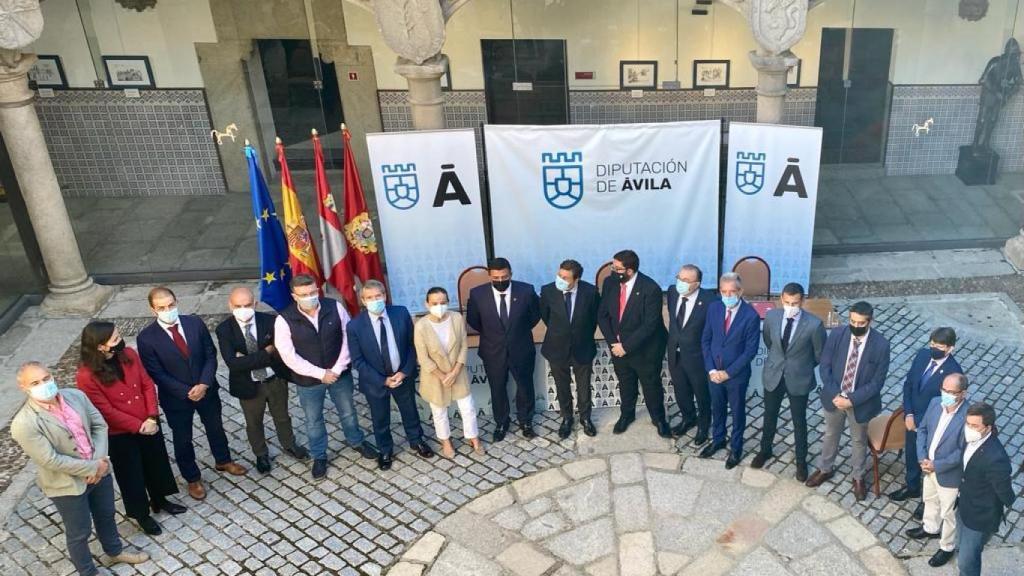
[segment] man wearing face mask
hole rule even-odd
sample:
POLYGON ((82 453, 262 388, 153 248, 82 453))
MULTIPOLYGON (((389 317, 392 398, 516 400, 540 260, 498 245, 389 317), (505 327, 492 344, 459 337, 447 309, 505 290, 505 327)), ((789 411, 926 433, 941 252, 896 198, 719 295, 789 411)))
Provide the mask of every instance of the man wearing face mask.
POLYGON ((961 481, 958 503, 959 518, 958 525, 958 568, 961 576, 980 576, 982 572, 982 550, 993 534, 999 530, 1007 510, 1011 509, 1016 498, 1011 481, 1011 462, 996 433, 995 426, 996 413, 990 405, 983 403, 974 403, 968 408, 964 432, 966 443, 963 456, 963 476, 961 481))
POLYGON ((677 403, 682 421, 671 430, 674 437, 681 437, 696 425, 697 430, 693 445, 700 446, 707 442, 711 419, 711 405, 707 374, 705 370, 701 346, 701 341, 709 305, 719 299, 714 291, 701 289, 702 272, 696 265, 686 264, 680 268, 673 286, 668 289, 667 296, 670 319, 666 349, 669 369, 677 403))
POLYGON ((404 431, 411 448, 423 459, 433 458, 435 454, 424 440, 417 406, 415 385, 418 368, 414 340, 414 327, 408 310, 404 306, 386 305, 386 291, 382 282, 369 279, 359 290, 364 309, 349 322, 346 329, 353 366, 359 375, 358 384, 369 405, 373 424, 373 431, 379 452, 378 469, 386 471, 392 467, 394 443, 390 429, 391 419, 391 399, 395 402, 401 415, 404 431))
POLYGON ((953 557, 956 543, 957 525, 955 508, 963 469, 963 454, 966 444, 964 430, 968 406, 965 400, 968 384, 967 377, 959 373, 952 373, 942 379, 940 396, 932 399, 926 411, 919 414, 916 453, 921 455, 920 466, 924 473, 923 486, 924 510, 922 526, 908 530, 905 535, 914 539, 941 538, 939 548, 929 561, 929 566, 936 567, 944 565, 953 557))
POLYGON ((922 493, 922 473, 918 462, 920 458, 916 449, 918 420, 923 417, 933 399, 939 396, 944 378, 950 374, 958 374, 964 372, 952 353, 956 343, 956 334, 952 327, 939 327, 931 333, 928 345, 917 353, 907 374, 903 387, 903 406, 906 426, 905 471, 906 486, 887 494, 892 500, 897 501, 920 497, 922 493))
POLYGON ((845 428, 849 426, 852 445, 851 465, 853 469, 853 492, 857 501, 864 501, 867 493, 865 479, 869 470, 867 429, 870 420, 882 411, 881 393, 887 376, 890 360, 890 344, 885 336, 872 327, 873 309, 869 302, 859 301, 849 308, 849 326, 831 330, 822 351, 819 371, 822 383, 820 398, 823 406, 824 430, 817 471, 809 477, 806 483, 807 487, 816 487, 833 477, 839 441, 845 428))
POLYGON ((507 386, 508 374, 512 374, 516 384, 515 402, 520 431, 524 438, 531 439, 537 437, 532 425, 534 412, 535 396, 533 379, 536 351, 532 331, 540 319, 538 298, 533 285, 512 280, 511 266, 507 259, 498 257, 489 261, 487 267, 491 282, 471 289, 467 305, 466 322, 480 334, 478 354, 483 362, 491 393, 492 411, 495 422, 493 441, 498 442, 504 438, 510 426, 510 411, 507 386))
POLYGON ((11 435, 38 468, 37 483, 42 491, 53 502, 64 525, 67 548, 71 562, 80 576, 92 576, 100 573, 90 552, 89 541, 94 525, 97 537, 109 563, 141 564, 150 558, 146 553, 128 551, 120 537, 115 520, 114 492, 108 456, 108 427, 100 413, 82 392, 73 388, 59 389, 50 373, 41 363, 32 361, 21 365, 16 374, 18 387, 29 397, 13 419, 10 426, 11 435))
POLYGON ((196 460, 193 442, 193 421, 197 412, 203 424, 217 470, 239 476, 246 474, 246 469, 232 460, 221 416, 222 407, 216 375, 217 360, 215 347, 208 329, 202 319, 193 315, 179 315, 176 298, 171 289, 161 286, 149 291, 148 300, 156 319, 139 333, 137 340, 138 351, 143 365, 157 386, 159 402, 171 429, 176 463, 188 486, 188 493, 193 499, 202 500, 206 494, 196 460))
POLYGON ((765 393, 765 412, 760 451, 751 462, 751 468, 761 469, 773 455, 773 446, 782 400, 788 397, 795 438, 796 468, 796 478, 800 483, 808 479, 807 456, 807 405, 810 392, 816 388, 815 368, 818 364, 826 337, 826 331, 820 319, 803 311, 804 289, 798 282, 784 285, 781 297, 782 309, 769 309, 763 322, 762 339, 767 349, 767 356, 763 370, 762 377, 765 393))
POLYGON ((635 408, 641 385, 648 413, 661 438, 672 438, 671 430, 666 420, 661 369, 665 352, 666 332, 663 314, 663 294, 659 285, 651 278, 639 272, 639 258, 633 250, 622 250, 613 256, 610 276, 604 281, 598 315, 598 323, 610 349, 621 400, 621 414, 613 429, 614 434, 624 433, 635 419, 635 408))
POLYGON ((329 395, 338 412, 346 443, 367 459, 377 458, 377 451, 367 442, 358 421, 353 396, 354 383, 350 369, 350 353, 344 330, 349 321, 349 314, 338 301, 327 297, 321 298, 315 280, 309 275, 300 274, 293 277, 291 287, 294 303, 279 313, 274 325, 274 347, 290 371, 306 421, 306 432, 313 463, 311 474, 314 481, 326 478, 328 437, 324 415, 325 400, 329 395))
POLYGON ((554 282, 543 286, 540 297, 540 315, 547 328, 540 352, 548 361, 555 384, 562 418, 562 423, 558 432, 560 439, 568 438, 573 429, 573 397, 570 371, 576 375, 576 399, 581 426, 587 436, 596 436, 596 429, 591 421, 592 392, 591 383, 593 359, 596 355, 595 333, 600 299, 595 286, 580 279, 584 269, 580 263, 572 259, 561 262, 554 282))
POLYGON ((246 435, 254 454, 257 471, 264 474, 271 472, 271 463, 264 428, 264 416, 268 405, 281 447, 298 460, 308 460, 309 454, 305 448, 297 444, 288 410, 288 379, 292 376, 273 346, 275 319, 273 315, 255 311, 256 300, 252 290, 247 287, 235 287, 229 295, 228 306, 232 316, 221 322, 215 330, 222 358, 229 369, 229 393, 238 399, 246 424, 246 435))
POLYGON ((712 404, 712 442, 699 453, 700 458, 709 458, 726 446, 726 423, 727 411, 731 412, 732 422, 728 455, 725 464, 726 469, 732 469, 742 460, 744 435, 746 422, 746 394, 751 374, 751 363, 756 355, 759 343, 760 329, 760 317, 751 305, 742 299, 743 291, 740 275, 726 272, 719 280, 719 292, 721 300, 710 304, 701 342, 705 368, 710 382, 710 393, 712 404))

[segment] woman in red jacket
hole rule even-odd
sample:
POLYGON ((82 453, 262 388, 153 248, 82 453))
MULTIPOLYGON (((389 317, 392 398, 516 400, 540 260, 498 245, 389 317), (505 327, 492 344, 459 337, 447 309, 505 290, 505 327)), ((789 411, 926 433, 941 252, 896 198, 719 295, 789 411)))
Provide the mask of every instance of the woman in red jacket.
POLYGON ((185 506, 168 501, 165 496, 177 493, 178 489, 170 466, 163 435, 160 429, 155 386, 145 370, 136 351, 127 347, 115 325, 109 322, 93 321, 84 328, 81 337, 81 360, 76 377, 77 387, 85 393, 103 416, 109 427, 109 455, 115 478, 119 487, 127 516, 133 518, 148 535, 159 535, 163 530, 150 514, 150 510, 179 515, 186 510, 185 506))

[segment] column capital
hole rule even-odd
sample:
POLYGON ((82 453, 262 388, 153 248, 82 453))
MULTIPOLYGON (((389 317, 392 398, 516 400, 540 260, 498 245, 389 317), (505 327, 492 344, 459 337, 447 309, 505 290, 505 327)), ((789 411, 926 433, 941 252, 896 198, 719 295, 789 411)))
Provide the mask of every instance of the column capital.
POLYGON ((8 107, 30 104, 34 98, 33 92, 29 89, 27 74, 37 59, 35 54, 0 48, 0 106, 8 107))
POLYGON ((448 57, 443 54, 438 54, 419 64, 398 56, 395 64, 394 71, 408 80, 438 80, 444 75, 448 65, 448 57))

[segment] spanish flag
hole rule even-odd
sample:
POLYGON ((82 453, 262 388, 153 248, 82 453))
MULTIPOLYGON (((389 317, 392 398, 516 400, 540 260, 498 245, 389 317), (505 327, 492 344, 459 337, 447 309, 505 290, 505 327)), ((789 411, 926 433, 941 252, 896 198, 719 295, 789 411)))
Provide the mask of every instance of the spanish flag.
POLYGON ((313 276, 319 289, 323 283, 323 275, 316 251, 299 203, 287 164, 284 147, 281 138, 276 138, 276 146, 281 175, 282 204, 284 213, 284 228, 288 249, 288 261, 293 276, 301 274, 313 276))

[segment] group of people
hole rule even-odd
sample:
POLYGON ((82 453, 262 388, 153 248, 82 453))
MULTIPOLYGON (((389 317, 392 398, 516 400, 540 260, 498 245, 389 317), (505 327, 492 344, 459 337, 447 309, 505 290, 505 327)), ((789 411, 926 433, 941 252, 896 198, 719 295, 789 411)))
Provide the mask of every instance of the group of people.
MULTIPOLYGON (((560 439, 571 436, 577 416, 584 435, 593 436, 591 380, 598 328, 609 346, 622 405, 612 433, 623 434, 634 421, 640 392, 659 436, 679 439, 694 430, 693 444, 704 459, 726 449, 725 467, 732 469, 743 459, 747 388, 760 341, 768 348, 763 373, 765 409, 760 448, 749 465, 762 469, 773 457, 781 402, 788 398, 795 436, 796 478, 813 488, 833 478, 841 434, 848 427, 852 443, 853 493, 858 501, 867 497, 868 423, 882 411, 881 393, 889 370, 890 343, 873 325, 873 307, 862 301, 850 307, 849 324, 826 332, 821 320, 803 309, 806 294, 798 283, 784 286, 780 307, 769 311, 763 321, 743 295, 742 279, 732 272, 720 276, 717 292, 702 289, 702 272, 696 265, 683 265, 667 292, 668 326, 664 317, 665 296, 658 282, 640 272, 637 253, 624 249, 613 256, 610 275, 600 289, 582 279, 583 267, 566 259, 538 295, 532 285, 513 280, 510 262, 500 257, 487 262, 490 282, 471 289, 464 317, 450 307, 445 288, 431 287, 424 296, 427 314, 415 321, 406 307, 387 304, 384 284, 370 279, 358 289, 363 309, 353 318, 339 301, 321 295, 314 278, 298 274, 290 283, 294 302, 276 316, 257 311, 255 295, 246 286, 232 289, 227 302, 230 315, 215 328, 220 354, 229 371, 229 393, 239 400, 257 472, 268 473, 272 466, 263 422, 268 407, 282 450, 297 460, 310 460, 313 480, 325 478, 329 462, 324 409, 328 397, 337 409, 346 446, 386 471, 393 466, 395 447, 391 432, 391 401, 397 406, 409 446, 422 459, 437 456, 425 439, 416 402, 417 394, 429 404, 436 437, 446 458, 456 456, 448 410, 456 404, 465 440, 477 454, 484 453, 466 369, 468 325, 479 334, 479 354, 490 386, 495 442, 503 441, 512 425, 508 378, 514 379, 516 419, 521 436, 534 439, 534 327, 542 320, 546 325, 541 349, 555 383, 561 415, 560 439), (815 367, 820 374, 824 427, 817 471, 808 475, 807 408, 811 392, 818 388, 815 367), (288 409, 289 383, 293 383, 304 415, 308 448, 297 443, 288 409), (671 427, 664 402, 661 369, 666 356, 681 420, 671 427), (369 442, 356 414, 355 382, 369 406, 374 443, 369 442)), ((46 366, 31 361, 20 368, 16 380, 28 399, 11 424, 12 435, 39 467, 39 483, 64 520, 68 552, 80 575, 99 573, 87 546, 94 522, 104 552, 115 562, 143 563, 148 555, 126 549, 116 530, 110 469, 119 486, 126 513, 149 535, 163 531, 152 513, 186 513, 186 507, 167 498, 178 492, 160 426, 160 409, 171 432, 176 464, 191 498, 201 501, 207 495, 193 447, 193 421, 198 413, 218 472, 244 476, 248 470, 233 459, 223 427, 214 340, 201 317, 179 313, 175 294, 160 286, 147 295, 155 320, 141 331, 134 351, 111 322, 91 321, 82 332, 77 389, 58 387, 46 366)), ((889 495, 895 500, 923 497, 922 526, 907 533, 912 538, 942 538, 932 566, 947 563, 959 541, 960 574, 980 574, 981 550, 1013 502, 1009 460, 995 432, 995 413, 989 405, 966 403, 968 381, 952 354, 957 337, 951 328, 939 328, 914 361, 904 386, 907 439, 907 486, 889 495)))

